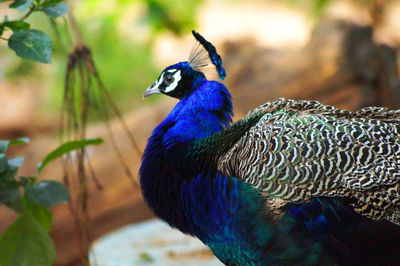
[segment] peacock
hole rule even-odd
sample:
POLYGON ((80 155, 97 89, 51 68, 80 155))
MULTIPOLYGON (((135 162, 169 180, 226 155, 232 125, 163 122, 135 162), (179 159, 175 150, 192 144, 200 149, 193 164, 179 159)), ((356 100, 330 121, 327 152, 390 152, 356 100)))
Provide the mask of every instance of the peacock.
POLYGON ((227 265, 343 265, 399 263, 400 226, 400 110, 389 110, 383 107, 367 107, 354 112, 342 110, 314 101, 281 99, 263 104, 238 121, 232 124, 233 111, 230 93, 222 83, 207 79, 204 73, 209 67, 214 67, 221 81, 226 75, 220 56, 213 45, 197 32, 192 31, 196 43, 187 61, 168 66, 145 92, 144 97, 161 93, 179 100, 171 112, 154 130, 147 143, 139 172, 142 194, 147 204, 157 216, 182 232, 196 237, 209 247, 218 259, 227 265))

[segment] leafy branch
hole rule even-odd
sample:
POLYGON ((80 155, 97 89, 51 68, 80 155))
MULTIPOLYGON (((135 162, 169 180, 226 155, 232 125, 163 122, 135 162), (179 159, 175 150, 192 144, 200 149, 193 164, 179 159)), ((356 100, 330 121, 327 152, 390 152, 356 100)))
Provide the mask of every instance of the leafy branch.
MULTIPOLYGON (((29 7, 29 10, 20 19, 10 20, 6 15, 0 25, 0 39, 8 42, 9 48, 13 50, 16 54, 22 58, 44 63, 50 63, 53 46, 51 41, 48 35, 38 30, 32 29, 30 24, 24 21, 31 15, 36 12, 43 12, 51 19, 55 19, 68 13, 69 7, 67 3, 63 0, 15 0, 8 6, 11 8, 16 9, 22 12, 26 11, 29 7), (8 31, 12 31, 11 37, 7 38, 2 35, 8 31)), ((5 0, 0 0, 0 2, 5 2, 5 0)))
POLYGON ((52 265, 56 256, 54 245, 48 233, 50 231, 53 217, 49 207, 68 201, 70 197, 67 189, 63 183, 51 180, 46 180, 38 181, 38 175, 45 166, 52 161, 66 154, 89 145, 98 145, 104 142, 102 139, 84 139, 65 143, 48 154, 38 168, 38 172, 35 176, 23 177, 16 177, 19 167, 23 165, 24 161, 24 157, 7 158, 6 152, 11 146, 30 142, 27 138, 12 140, 0 140, 0 203, 17 212, 19 216, 7 229, 0 237, 0 264, 4 266, 13 265, 52 265))

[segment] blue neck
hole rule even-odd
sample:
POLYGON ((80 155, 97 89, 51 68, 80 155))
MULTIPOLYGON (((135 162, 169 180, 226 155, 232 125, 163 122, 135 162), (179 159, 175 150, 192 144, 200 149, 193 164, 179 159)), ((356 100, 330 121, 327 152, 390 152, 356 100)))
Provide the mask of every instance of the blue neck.
POLYGON ((162 129, 168 127, 170 123, 174 123, 174 125, 168 129, 168 136, 173 137, 175 142, 183 141, 189 139, 194 139, 207 137, 229 125, 232 121, 231 117, 232 113, 232 106, 230 94, 222 83, 210 81, 203 79, 201 81, 197 81, 198 85, 197 89, 190 95, 181 99, 174 108, 165 120, 154 130, 153 134, 162 129))
POLYGON ((232 110, 231 97, 229 93, 223 84, 202 78, 196 82, 198 85, 192 93, 179 101, 168 116, 159 126, 155 128, 152 135, 149 140, 143 156, 143 160, 140 172, 142 192, 148 204, 158 216, 168 222, 171 226, 176 227, 187 233, 194 234, 190 225, 193 221, 182 215, 187 211, 182 209, 186 206, 182 202, 186 200, 185 191, 182 191, 183 183, 189 182, 193 177, 184 172, 180 166, 184 165, 185 153, 188 147, 187 144, 195 139, 207 137, 227 126, 231 121, 232 110))

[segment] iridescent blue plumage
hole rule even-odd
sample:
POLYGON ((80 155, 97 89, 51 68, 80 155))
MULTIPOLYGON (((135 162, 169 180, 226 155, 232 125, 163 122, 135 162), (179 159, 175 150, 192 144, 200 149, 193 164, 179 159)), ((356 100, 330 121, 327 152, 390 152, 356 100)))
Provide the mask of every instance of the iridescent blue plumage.
MULTIPOLYGON (((202 75, 194 76, 198 79, 192 82, 197 85, 190 95, 182 98, 163 122, 154 130, 143 155, 143 161, 140 171, 142 192, 148 204, 157 215, 183 232, 196 236, 211 248, 219 259, 230 265, 263 265, 267 263, 277 263, 287 261, 297 261, 301 258, 305 260, 314 260, 314 254, 310 254, 301 247, 302 239, 293 239, 284 231, 280 232, 270 220, 264 209, 264 202, 256 190, 234 178, 224 176, 213 166, 201 168, 192 167, 185 162, 185 154, 189 152, 190 144, 193 140, 207 137, 225 128, 231 121, 232 107, 229 93, 221 83, 206 80, 202 75)), ((183 74, 187 66, 183 62, 166 69, 181 69, 183 74)), ((318 251, 318 244, 313 243, 314 249, 318 251)))
MULTIPOLYGON (((140 178, 142 193, 147 203, 157 216, 184 233, 195 236, 208 246, 221 261, 228 265, 271 265, 358 264, 372 261, 367 254, 372 254, 378 258, 384 255, 373 246, 371 251, 364 245, 359 246, 353 240, 376 223, 356 213, 353 207, 356 202, 350 198, 337 197, 329 198, 321 196, 294 202, 287 201, 280 205, 280 199, 272 197, 266 198, 257 188, 258 184, 245 182, 245 178, 233 175, 221 170, 221 164, 227 162, 227 152, 241 140, 251 139, 261 139, 261 132, 250 136, 248 132, 267 117, 277 117, 287 114, 283 111, 274 116, 256 111, 237 123, 231 124, 232 106, 230 94, 224 85, 218 82, 207 80, 203 73, 193 68, 189 62, 180 62, 166 68, 151 87, 147 89, 144 96, 159 93, 180 99, 177 104, 161 124, 155 128, 146 146, 140 171, 140 178)), ((380 227, 387 229, 381 236, 399 234, 398 230, 381 221, 380 227)), ((196 38, 211 51, 210 57, 217 54, 215 48, 200 36, 196 38)), ((255 165, 257 160, 239 161, 237 165, 244 164, 255 165)), ((269 150, 282 146, 271 140, 269 150)), ((273 188, 278 195, 284 191, 285 186, 273 188)), ((252 154, 264 148, 259 144, 255 149, 248 152, 252 154)), ((223 70, 221 61, 215 61, 217 65, 218 72, 223 70)), ((308 169, 302 169, 305 178, 309 175, 308 169)), ((286 145, 287 151, 294 151, 293 147, 286 145)), ((311 169, 317 173, 319 169, 315 167, 311 169)), ((288 162, 292 155, 287 154, 288 162)))

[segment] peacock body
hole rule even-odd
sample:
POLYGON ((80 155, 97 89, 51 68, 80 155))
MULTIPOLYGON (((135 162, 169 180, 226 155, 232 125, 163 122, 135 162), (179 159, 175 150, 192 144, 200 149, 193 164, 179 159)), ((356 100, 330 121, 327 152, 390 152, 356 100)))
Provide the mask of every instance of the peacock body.
POLYGON ((384 233, 394 238, 400 224, 400 170, 400 111, 392 111, 379 107, 364 108, 356 112, 344 111, 312 101, 298 101, 281 99, 262 105, 237 122, 232 124, 232 106, 230 94, 222 83, 207 80, 201 71, 208 57, 215 66, 221 79, 225 77, 222 61, 213 46, 197 33, 192 32, 199 43, 192 53, 188 62, 183 62, 167 67, 152 86, 146 90, 145 97, 158 92, 180 99, 164 121, 154 129, 145 150, 140 171, 140 179, 143 196, 154 213, 173 227, 198 238, 211 249, 218 258, 227 265, 269 265, 356 264, 362 261, 363 253, 368 252, 377 258, 384 256, 378 247, 369 252, 368 244, 357 246, 354 239, 372 228, 385 228, 384 233))

